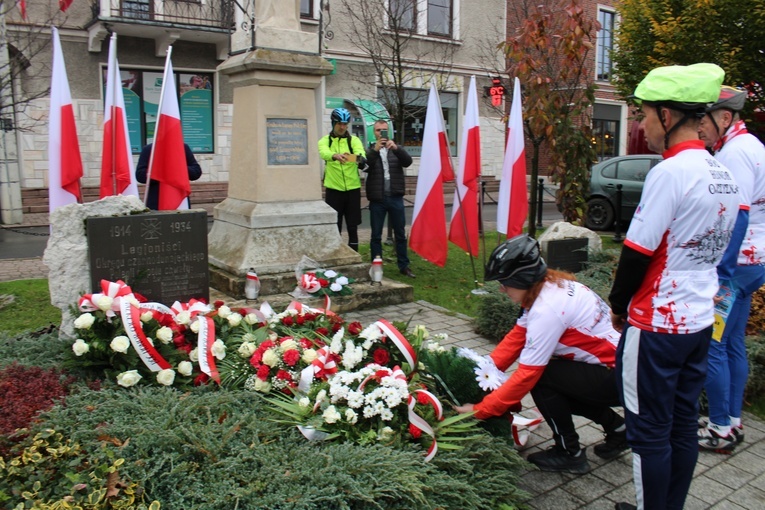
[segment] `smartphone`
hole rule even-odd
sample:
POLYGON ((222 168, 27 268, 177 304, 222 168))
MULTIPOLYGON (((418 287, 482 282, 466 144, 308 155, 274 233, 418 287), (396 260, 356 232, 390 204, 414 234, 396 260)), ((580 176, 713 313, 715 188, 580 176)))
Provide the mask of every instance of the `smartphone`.
POLYGON ((383 139, 388 139, 388 131, 387 129, 383 129, 380 133, 380 138, 383 139))

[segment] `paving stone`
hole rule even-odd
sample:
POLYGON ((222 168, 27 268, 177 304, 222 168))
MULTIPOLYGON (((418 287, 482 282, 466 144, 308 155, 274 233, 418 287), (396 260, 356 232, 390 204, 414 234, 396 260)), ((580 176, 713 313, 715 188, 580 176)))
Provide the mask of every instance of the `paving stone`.
POLYGON ((631 460, 631 455, 629 464, 622 462, 623 456, 595 469, 592 473, 599 478, 616 486, 632 483, 633 475, 631 460))
POLYGON ((709 507, 717 503, 734 493, 734 489, 727 486, 705 475, 701 475, 692 481, 689 493, 695 497, 705 502, 709 507))
POLYGON ((583 510, 613 510, 615 502, 604 498, 599 498, 599 499, 586 505, 580 508, 583 510))
POLYGON ((563 485, 563 489, 572 494, 584 502, 589 503, 599 500, 604 495, 612 491, 616 486, 596 476, 589 474, 579 476, 563 485))
POLYGON ((570 480, 570 474, 542 472, 535 468, 522 475, 520 485, 522 489, 535 497, 548 492, 553 489, 558 487, 570 480))
POLYGON ((765 492, 757 487, 748 486, 746 489, 742 488, 737 491, 732 495, 728 499, 732 502, 748 509, 760 509, 765 508, 765 492))
POLYGON ((745 485, 750 481, 754 479, 755 475, 728 463, 723 463, 709 470, 705 475, 720 483, 724 484, 733 489, 737 489, 745 485))
POLYGON ((532 508, 543 510, 548 510, 554 508, 558 510, 576 509, 580 508, 585 503, 578 498, 561 489, 555 489, 549 492, 532 499, 529 503, 532 508))
POLYGON ((728 501, 723 501, 711 507, 711 510, 748 510, 743 507, 732 502, 728 501))
POLYGON ((686 510, 706 510, 709 508, 709 504, 702 500, 697 498, 694 496, 689 494, 686 499, 683 509, 686 510))

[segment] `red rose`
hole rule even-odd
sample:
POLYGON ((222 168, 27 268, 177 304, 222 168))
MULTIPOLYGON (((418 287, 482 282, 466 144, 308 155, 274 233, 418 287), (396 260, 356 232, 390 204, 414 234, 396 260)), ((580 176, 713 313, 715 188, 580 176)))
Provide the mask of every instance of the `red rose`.
POLYGON ((319 278, 318 281, 321 287, 324 288, 328 287, 330 283, 329 280, 319 278))
POLYGON ((311 312, 307 313, 305 313, 303 317, 304 317, 306 321, 314 321, 316 318, 316 314, 311 312))
POLYGON ((288 315, 282 318, 281 321, 285 326, 292 326, 294 322, 293 317, 288 315))
POLYGON ((332 332, 335 333, 339 331, 342 327, 342 323, 338 322, 340 323, 334 323, 332 326, 332 332))
POLYGON ((261 365, 258 369, 257 374, 257 378, 263 381, 267 380, 270 373, 270 367, 267 365, 261 365))
POLYGON ((187 343, 183 345, 177 347, 178 349, 179 350, 185 352, 186 354, 190 354, 193 349, 193 346, 189 343, 187 343))
POLYGON ((301 356, 298 350, 294 349, 290 349, 284 353, 283 358, 284 362, 289 366, 295 366, 299 360, 300 360, 301 356))
POLYGON ((305 322, 305 317, 301 315, 300 315, 296 317, 296 321, 298 325, 303 325, 305 322))
POLYGON ((214 301, 214 308, 217 309, 219 308, 225 304, 225 302, 221 300, 218 300, 214 301))
POLYGON ((238 313, 244 317, 247 315, 248 315, 250 309, 246 308, 241 308, 236 312, 238 313))
POLYGON ((173 342, 177 349, 178 348, 179 348, 185 344, 186 344, 186 339, 184 335, 182 334, 177 334, 173 336, 173 342))
POLYGON ((355 322, 350 323, 348 327, 348 330, 349 334, 354 335, 358 335, 363 329, 363 327, 361 323, 357 321, 353 321, 355 322))
POLYGON ((200 374, 194 379, 193 384, 195 386, 200 386, 205 385, 209 382, 210 378, 207 374, 201 373, 203 374, 200 374))
POLYGON ((409 432, 411 436, 415 439, 421 438, 422 432, 419 428, 414 425, 410 423, 409 426, 409 432))
POLYGON ((379 365, 386 365, 390 360, 390 355, 385 349, 379 348, 374 351, 373 356, 374 362, 379 365))
POLYGON ((329 335, 329 331, 327 328, 323 327, 320 327, 315 330, 316 334, 323 336, 325 336, 325 337, 329 335))

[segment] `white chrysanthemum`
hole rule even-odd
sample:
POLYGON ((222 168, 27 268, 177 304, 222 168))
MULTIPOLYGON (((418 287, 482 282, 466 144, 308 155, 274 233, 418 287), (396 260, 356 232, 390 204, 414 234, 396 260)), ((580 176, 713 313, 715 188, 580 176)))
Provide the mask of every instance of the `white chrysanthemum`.
POLYGON ((329 347, 331 353, 338 354, 342 353, 343 347, 343 338, 335 335, 332 340, 329 347))
POLYGON ((324 276, 327 278, 332 278, 336 277, 338 273, 335 271, 331 269, 324 272, 324 276))
POLYGON ((364 405, 364 394, 361 392, 352 390, 348 392, 347 397, 347 402, 348 406, 352 408, 357 409, 364 405))
POLYGON ((330 285, 330 290, 333 292, 338 292, 342 291, 343 286, 340 284, 336 282, 335 282, 330 285))
POLYGON ((473 350, 469 348, 463 347, 457 348, 457 355, 461 357, 467 358, 479 364, 483 361, 483 358, 479 355, 473 350))
POLYGON ((352 409, 346 409, 345 413, 345 417, 346 421, 352 424, 356 424, 358 420, 358 414, 352 409))
POLYGON ((371 406, 365 406, 362 412, 364 417, 368 419, 373 418, 376 414, 376 413, 375 409, 371 406))
POLYGON ((334 405, 331 405, 325 409, 322 415, 324 420, 328 424, 332 424, 341 421, 342 417, 334 405))
POLYGON ((310 399, 307 397, 303 397, 299 399, 298 403, 300 407, 306 408, 310 406, 310 399))
POLYGON ((383 409, 380 413, 380 418, 384 421, 390 421, 392 420, 394 416, 393 412, 389 409, 383 409))
POLYGON ((156 380, 161 385, 170 386, 173 384, 175 376, 175 371, 171 369, 163 369, 157 373, 156 380))
POLYGON ((298 348, 298 345, 296 341, 292 338, 288 337, 280 343, 280 347, 282 352, 285 352, 289 350, 293 350, 298 348))
POLYGON ((173 332, 171 328, 163 326, 156 332, 156 336, 158 340, 159 340, 164 344, 168 344, 172 341, 173 337, 173 332))
POLYGON ((350 284, 348 278, 344 276, 340 276, 334 281, 337 283, 343 286, 350 284))
POLYGON ((428 352, 439 352, 440 345, 437 341, 433 340, 429 340, 426 344, 425 347, 428 352))
POLYGON ((225 305, 222 305, 222 306, 218 308, 218 316, 224 319, 227 319, 232 313, 231 308, 225 305))
POLYGON ((244 318, 245 323, 249 325, 253 325, 259 323, 260 321, 258 317, 255 313, 248 313, 244 318))
POLYGON ((273 348, 271 348, 266 350, 263 354, 262 360, 264 364, 272 368, 278 365, 280 361, 280 358, 273 348))
POLYGON ((375 341, 370 339, 366 339, 362 344, 362 348, 366 351, 367 351, 372 347, 375 342, 375 341))
POLYGON ((257 348, 255 344, 251 342, 243 342, 238 349, 238 354, 243 358, 250 358, 257 348))
POLYGON ((382 330, 377 325, 373 323, 362 331, 359 335, 359 337, 373 341, 378 340, 383 337, 382 330))
POLYGON ((86 329, 84 330, 90 329, 94 322, 96 318, 90 313, 84 313, 77 318, 74 322, 74 327, 78 329, 86 329))
POLYGON ((357 346, 350 340, 346 342, 346 347, 343 353, 342 358, 342 364, 345 369, 350 370, 356 367, 356 365, 362 361, 364 354, 362 347, 357 346))
POLYGON ((174 318, 174 319, 177 324, 184 325, 188 325, 190 322, 191 318, 191 314, 187 310, 183 310, 177 314, 174 318))
POLYGON ((181 375, 185 376, 189 376, 192 374, 193 370, 193 366, 191 362, 187 361, 181 361, 178 366, 178 371, 181 375))
POLYGON ((231 313, 227 318, 228 323, 231 327, 235 327, 239 326, 242 320, 242 316, 238 313, 231 313))
POLYGON ((89 345, 82 339, 78 339, 72 344, 72 349, 75 355, 79 357, 90 351, 89 350, 89 345))

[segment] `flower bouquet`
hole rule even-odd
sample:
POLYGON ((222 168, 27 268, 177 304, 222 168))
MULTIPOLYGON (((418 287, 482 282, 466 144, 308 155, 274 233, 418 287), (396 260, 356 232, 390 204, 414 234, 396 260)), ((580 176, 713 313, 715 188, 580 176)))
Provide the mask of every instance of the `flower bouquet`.
POLYGON ((330 297, 337 296, 346 296, 353 294, 350 284, 355 282, 355 279, 347 277, 333 270, 319 269, 317 263, 309 258, 304 256, 298 265, 295 272, 297 283, 293 296, 299 299, 322 296, 330 297))

